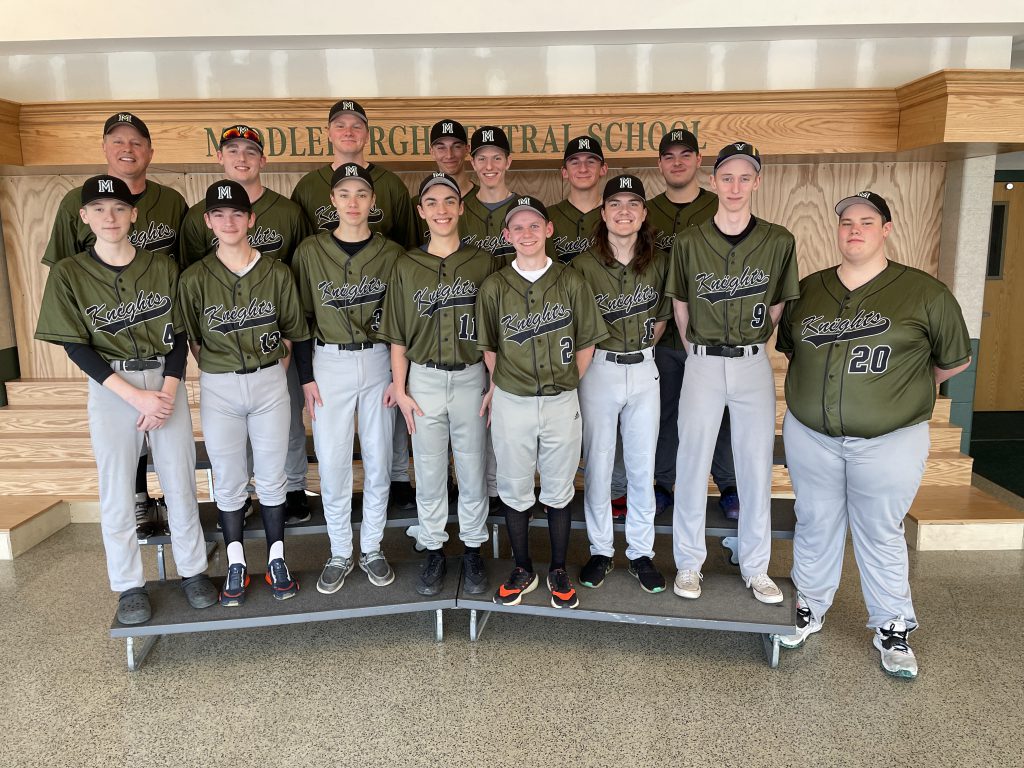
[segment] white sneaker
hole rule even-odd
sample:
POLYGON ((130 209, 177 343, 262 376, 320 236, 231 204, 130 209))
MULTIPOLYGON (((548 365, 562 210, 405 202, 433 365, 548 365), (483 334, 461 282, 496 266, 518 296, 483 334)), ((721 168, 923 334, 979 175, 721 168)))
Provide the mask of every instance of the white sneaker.
POLYGON ((796 632, 789 635, 777 635, 780 646, 789 649, 795 649, 801 647, 805 642, 808 636, 821 630, 822 622, 815 618, 809 609, 797 598, 797 617, 796 632))
POLYGON ((771 604, 783 603, 783 595, 781 591, 766 573, 762 573, 749 578, 745 580, 746 586, 752 590, 755 598, 762 603, 771 604))
POLYGON ((699 572, 693 570, 683 569, 677 571, 674 581, 673 590, 675 594, 683 598, 692 599, 700 598, 701 590, 700 582, 703 577, 699 572))
POLYGON ((900 616, 895 619, 876 629, 872 644, 879 650, 881 657, 881 666, 886 673, 892 676, 911 679, 916 678, 918 671, 918 666, 915 655, 907 642, 908 629, 904 617, 900 616))

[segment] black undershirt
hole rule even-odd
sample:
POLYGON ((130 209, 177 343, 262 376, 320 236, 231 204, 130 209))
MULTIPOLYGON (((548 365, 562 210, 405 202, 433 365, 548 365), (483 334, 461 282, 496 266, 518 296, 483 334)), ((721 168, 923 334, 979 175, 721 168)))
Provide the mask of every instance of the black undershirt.
POLYGON ((700 189, 697 196, 692 200, 688 202, 684 202, 680 203, 669 200, 676 208, 680 211, 691 205, 699 200, 704 195, 708 193, 704 190, 700 189))
POLYGON ((728 242, 733 247, 737 246, 752 233, 757 223, 757 219, 752 215, 748 224, 743 231, 736 235, 730 235, 723 233, 712 219, 712 224, 719 235, 728 242))
POLYGON ((373 234, 369 235, 371 236, 361 241, 353 242, 343 241, 336 237, 332 238, 336 245, 350 257, 354 256, 357 254, 370 243, 373 238, 373 234))

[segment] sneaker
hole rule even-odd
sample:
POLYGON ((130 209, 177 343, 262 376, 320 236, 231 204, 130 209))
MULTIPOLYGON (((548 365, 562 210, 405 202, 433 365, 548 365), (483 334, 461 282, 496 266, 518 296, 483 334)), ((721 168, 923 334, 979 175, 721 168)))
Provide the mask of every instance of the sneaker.
POLYGON ((803 646, 808 636, 821 630, 822 622, 815 618, 809 610, 798 597, 797 604, 797 617, 796 632, 789 635, 777 635, 781 647, 789 649, 795 649, 803 646))
MULTIPOLYGON (((245 500, 243 507, 243 530, 245 526, 245 521, 249 519, 253 514, 254 512, 251 498, 247 497, 245 500)), ((218 530, 222 530, 219 513, 217 517, 216 528, 218 530)))
POLYGON ((777 604, 783 602, 783 595, 781 591, 767 574, 762 573, 746 579, 745 583, 748 588, 752 589, 754 597, 760 602, 768 604, 777 604))
POLYGON ((120 594, 116 615, 117 621, 124 625, 135 625, 144 623, 150 620, 152 613, 148 593, 144 586, 127 590, 120 594))
POLYGON ((573 586, 565 569, 560 567, 549 572, 547 579, 547 585, 551 595, 551 605, 555 608, 576 608, 579 603, 576 591, 573 586))
POLYGON ((423 564, 416 588, 417 593, 426 596, 431 596, 439 594, 443 586, 446 570, 446 559, 442 550, 427 550, 427 554, 423 564))
POLYGON ((655 515, 658 516, 671 509, 674 502, 673 493, 659 485, 654 485, 655 501, 655 515))
POLYGON ((323 594, 332 594, 336 592, 343 586, 346 576, 352 571, 354 564, 353 557, 331 556, 323 568, 320 576, 316 584, 317 591, 323 594))
POLYGON ((295 596, 299 590, 299 584, 291 575, 283 558, 276 558, 267 565, 266 581, 272 588, 273 597, 277 600, 284 600, 295 596))
POLYGON ((194 609, 203 609, 211 606, 218 601, 218 592, 207 575, 202 574, 181 579, 181 587, 190 606, 194 609))
POLYGON ((627 511, 627 497, 625 495, 611 500, 612 519, 620 520, 626 517, 627 511))
POLYGON ((245 563, 234 563, 229 565, 228 572, 220 596, 220 605, 226 607, 241 606, 245 600, 245 590, 249 585, 249 578, 245 563))
POLYGON ((136 535, 138 539, 144 541, 152 537, 157 535, 156 513, 155 500, 147 497, 146 499, 135 502, 136 535))
POLYGON ((399 510, 406 511, 411 511, 416 509, 416 505, 415 492, 409 481, 392 481, 390 491, 390 499, 392 506, 399 510))
POLYGON ((359 559, 359 566, 366 574, 371 584, 380 587, 386 586, 392 583, 395 578, 394 572, 381 551, 379 550, 373 552, 362 554, 359 559))
POLYGON ((488 580, 486 571, 480 554, 476 552, 466 552, 463 556, 463 589, 467 594, 476 595, 485 593, 488 588, 488 580))
POLYGON ((515 567, 507 581, 499 587, 493 597, 493 602, 501 605, 514 606, 520 604, 523 596, 536 588, 539 580, 536 573, 527 571, 523 568, 515 567))
POLYGON ((674 580, 673 591, 678 596, 689 599, 695 599, 700 597, 701 593, 701 589, 700 582, 703 577, 699 572, 694 570, 683 569, 678 570, 674 580))
POLYGON ((917 659, 907 642, 907 637, 909 633, 904 617, 900 616, 877 629, 872 644, 879 650, 881 657, 881 665, 884 671, 891 676, 910 679, 916 678, 918 671, 917 659))
POLYGON ((581 584, 590 588, 599 588, 603 583, 607 574, 614 569, 614 564, 612 558, 601 555, 592 555, 586 564, 581 570, 579 579, 581 584))
POLYGON ((286 502, 285 519, 284 524, 287 526, 294 525, 309 521, 311 518, 311 513, 306 494, 304 490, 295 490, 286 492, 286 502))
POLYGON ((153 500, 153 510, 155 522, 156 535, 165 536, 170 536, 170 533, 167 505, 164 497, 159 497, 153 500))
POLYGON ((736 488, 731 487, 722 490, 718 503, 725 517, 730 520, 738 520, 740 512, 740 500, 736 488))
POLYGON ((644 556, 629 561, 628 572, 632 575, 637 578, 642 589, 649 593, 659 593, 665 590, 666 584, 665 578, 657 569, 654 565, 650 557, 644 556))

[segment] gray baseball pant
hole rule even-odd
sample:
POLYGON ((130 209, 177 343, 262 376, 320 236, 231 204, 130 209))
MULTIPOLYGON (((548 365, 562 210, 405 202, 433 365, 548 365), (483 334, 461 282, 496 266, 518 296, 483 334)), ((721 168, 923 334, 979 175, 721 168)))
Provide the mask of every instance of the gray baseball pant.
POLYGON ((410 465, 409 442, 409 436, 403 415, 400 409, 395 408, 393 431, 392 456, 391 460, 390 477, 391 482, 410 482, 410 476, 409 469, 410 465))
POLYGON ((911 629, 917 626, 909 582, 908 554, 903 521, 919 488, 929 450, 929 429, 927 421, 874 438, 833 437, 811 430, 787 412, 783 430, 788 465, 796 497, 796 525, 793 546, 792 577, 804 603, 820 621, 829 609, 840 582, 848 524, 851 532, 868 618, 867 627, 874 629, 902 615, 911 629))
POLYGON ((304 395, 296 370, 296 366, 292 363, 287 370, 287 380, 290 404, 290 418, 287 454, 285 469, 287 479, 286 484, 286 491, 306 490, 308 463, 306 445, 306 433, 303 419, 304 395))

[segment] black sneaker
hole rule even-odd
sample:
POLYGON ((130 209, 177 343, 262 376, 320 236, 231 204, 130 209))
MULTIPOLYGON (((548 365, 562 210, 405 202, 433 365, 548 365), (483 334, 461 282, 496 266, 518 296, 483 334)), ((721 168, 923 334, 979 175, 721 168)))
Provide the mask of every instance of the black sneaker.
POLYGON ((535 572, 528 571, 521 567, 515 567, 507 581, 499 587, 492 599, 495 604, 512 606, 517 605, 521 602, 523 596, 535 589, 539 581, 535 572))
POLYGON ((650 593, 658 593, 664 591, 666 587, 666 582, 664 577, 657 569, 650 558, 645 556, 629 560, 628 572, 637 578, 643 590, 650 593))
POLYGON ((154 509, 156 534, 162 536, 170 536, 171 532, 170 533, 167 505, 164 497, 160 497, 152 500, 154 509))
POLYGON ((443 586, 446 570, 446 559, 442 550, 428 550, 416 588, 417 593, 426 596, 431 596, 439 594, 443 586))
POLYGON ((220 596, 220 605, 226 607, 241 606, 245 600, 245 591, 249 584, 249 578, 245 563, 235 563, 229 565, 227 575, 220 596))
POLYGON ((547 583, 551 596, 551 605, 555 608, 576 608, 579 603, 576 591, 571 582, 565 569, 559 568, 548 572, 547 583))
POLYGON ((139 540, 144 541, 157 535, 158 529, 156 518, 156 503, 154 499, 148 497, 144 500, 135 502, 136 533, 139 540))
POLYGON ((580 583, 590 588, 599 588, 603 583, 607 574, 614 569, 614 564, 612 558, 600 555, 593 555, 581 570, 580 575, 580 583))
POLYGON ((304 490, 295 490, 286 492, 286 498, 285 525, 294 525, 309 521, 311 518, 311 513, 306 494, 304 490))
POLYGON ((399 510, 406 511, 411 511, 416 509, 415 492, 409 481, 392 481, 390 491, 390 501, 392 506, 399 510))
POLYGON ((463 586, 465 593, 473 595, 482 594, 488 590, 488 580, 486 571, 480 554, 476 552, 466 552, 463 556, 463 586))

